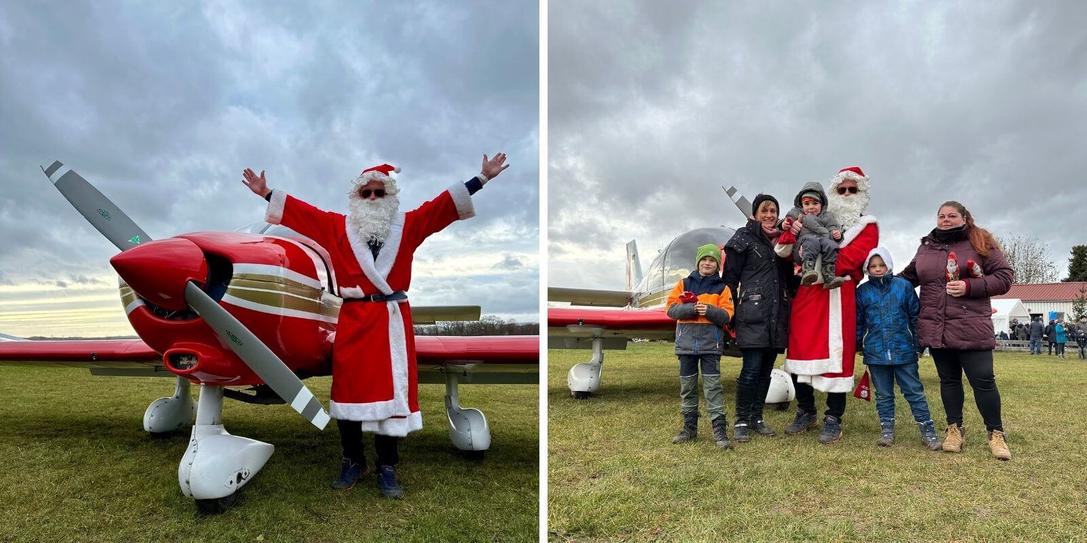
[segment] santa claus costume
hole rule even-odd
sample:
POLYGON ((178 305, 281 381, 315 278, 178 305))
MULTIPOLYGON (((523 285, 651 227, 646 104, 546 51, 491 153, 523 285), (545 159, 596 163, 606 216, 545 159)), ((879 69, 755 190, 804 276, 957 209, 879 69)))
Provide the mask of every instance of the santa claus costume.
MULTIPOLYGON (((475 216, 469 190, 465 183, 455 183, 437 197, 406 213, 396 212, 386 225, 377 225, 378 236, 362 239, 365 212, 351 217, 318 209, 281 191, 272 192, 266 216, 268 223, 284 225, 314 240, 329 252, 344 302, 340 310, 333 354, 333 375, 331 414, 335 419, 361 421, 363 430, 391 436, 404 436, 423 427, 418 405, 415 348, 410 306, 406 293, 410 286, 413 253, 425 239, 457 220, 475 216)), ((355 181, 356 188, 376 179, 385 185, 385 206, 396 205, 397 187, 391 174, 400 170, 387 165, 366 169, 355 181)), ((353 200, 353 209, 361 205, 353 200)))
MULTIPOLYGON (((828 393, 826 415, 837 425, 844 411, 845 396, 854 386, 854 358, 856 347, 855 288, 863 276, 863 264, 868 254, 879 242, 878 224, 874 216, 864 214, 869 200, 869 179, 858 166, 842 168, 828 183, 829 210, 838 217, 844 229, 834 274, 846 280, 838 289, 824 289, 823 279, 814 284, 800 287, 792 305, 789 340, 784 369, 793 375, 797 384, 798 420, 804 415, 809 417, 803 424, 814 424, 814 401, 813 388, 828 393), (845 180, 852 180, 857 186, 840 187, 845 180)), ((784 257, 791 255, 796 236, 787 231, 779 239, 774 251, 784 257)))

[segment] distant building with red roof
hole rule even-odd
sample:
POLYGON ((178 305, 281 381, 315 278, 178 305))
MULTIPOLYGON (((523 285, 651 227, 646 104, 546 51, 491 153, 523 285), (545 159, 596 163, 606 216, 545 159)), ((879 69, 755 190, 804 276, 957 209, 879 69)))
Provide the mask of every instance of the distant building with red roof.
POLYGON ((1087 282, 1059 282, 1057 283, 1025 284, 1013 284, 1008 293, 993 298, 1020 299, 1032 316, 1039 315, 1048 321, 1050 312, 1057 312, 1059 318, 1071 319, 1073 315, 1073 303, 1077 298, 1082 296, 1087 297, 1087 282))

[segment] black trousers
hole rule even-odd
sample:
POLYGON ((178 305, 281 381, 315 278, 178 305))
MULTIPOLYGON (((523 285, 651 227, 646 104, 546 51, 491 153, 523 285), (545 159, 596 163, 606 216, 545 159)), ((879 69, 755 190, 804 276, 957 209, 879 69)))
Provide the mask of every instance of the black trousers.
MULTIPOLYGON (((361 423, 357 421, 341 420, 337 419, 337 424, 340 434, 343 456, 353 461, 364 465, 366 463, 362 436, 361 423)), ((377 458, 376 465, 397 465, 399 461, 398 445, 399 441, 397 437, 374 434, 374 442, 377 458)))
POLYGON ((765 400, 771 379, 771 375, 778 352, 774 349, 741 349, 742 357, 742 367, 737 378, 736 409, 736 423, 747 422, 752 422, 762 419, 765 400))
MULTIPOLYGON (((796 393, 798 408, 810 413, 816 413, 814 393, 814 389, 811 385, 804 383, 799 383, 795 374, 791 375, 796 393)), ((847 393, 827 393, 827 397, 826 404, 827 408, 824 414, 829 416, 833 416, 839 419, 843 418, 847 397, 847 393)))
POLYGON ((963 420, 964 390, 961 376, 965 374, 973 390, 976 404, 988 430, 1003 430, 1001 419, 1001 404, 993 367, 993 356, 991 350, 974 350, 930 349, 939 376, 941 397, 945 411, 948 424, 961 425, 963 420))

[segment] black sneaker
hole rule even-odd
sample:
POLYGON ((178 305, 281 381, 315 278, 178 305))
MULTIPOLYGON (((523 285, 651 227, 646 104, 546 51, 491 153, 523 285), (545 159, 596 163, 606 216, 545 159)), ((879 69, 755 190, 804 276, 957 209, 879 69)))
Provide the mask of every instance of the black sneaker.
POLYGON ((797 434, 803 432, 805 432, 816 425, 816 415, 814 412, 810 412, 798 409, 793 422, 788 425, 785 429, 785 434, 797 434))
POLYGON ((362 476, 366 474, 367 470, 364 464, 354 462, 347 458, 343 458, 341 465, 341 472, 338 479, 330 485, 335 490, 347 490, 353 487, 362 476))
POLYGON ((839 418, 833 416, 827 415, 824 420, 822 430, 818 437, 818 441, 823 444, 828 444, 836 442, 840 440, 842 435, 841 422, 839 418))
POLYGON ((402 499, 404 494, 401 485, 397 482, 395 467, 388 465, 378 466, 377 481, 378 486, 384 497, 394 499, 402 499))
POLYGON ((750 423, 750 427, 758 434, 762 436, 768 437, 772 437, 776 435, 775 431, 767 425, 763 419, 758 419, 750 423))
POLYGON ((746 423, 737 423, 734 427, 734 438, 737 442, 742 443, 746 443, 751 441, 751 433, 749 428, 746 423))

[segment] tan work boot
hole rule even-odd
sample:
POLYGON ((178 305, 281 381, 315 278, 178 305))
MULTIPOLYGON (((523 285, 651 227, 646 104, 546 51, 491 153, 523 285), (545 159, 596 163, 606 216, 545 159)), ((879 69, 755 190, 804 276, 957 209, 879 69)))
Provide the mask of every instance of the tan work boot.
POLYGON ((1010 450, 1007 445, 1004 431, 994 430, 989 432, 989 446, 993 457, 1000 460, 1011 460, 1011 455, 1010 450))
POLYGON ((944 452, 961 452, 964 444, 964 434, 962 426, 950 425, 947 428, 945 438, 942 447, 944 452))

